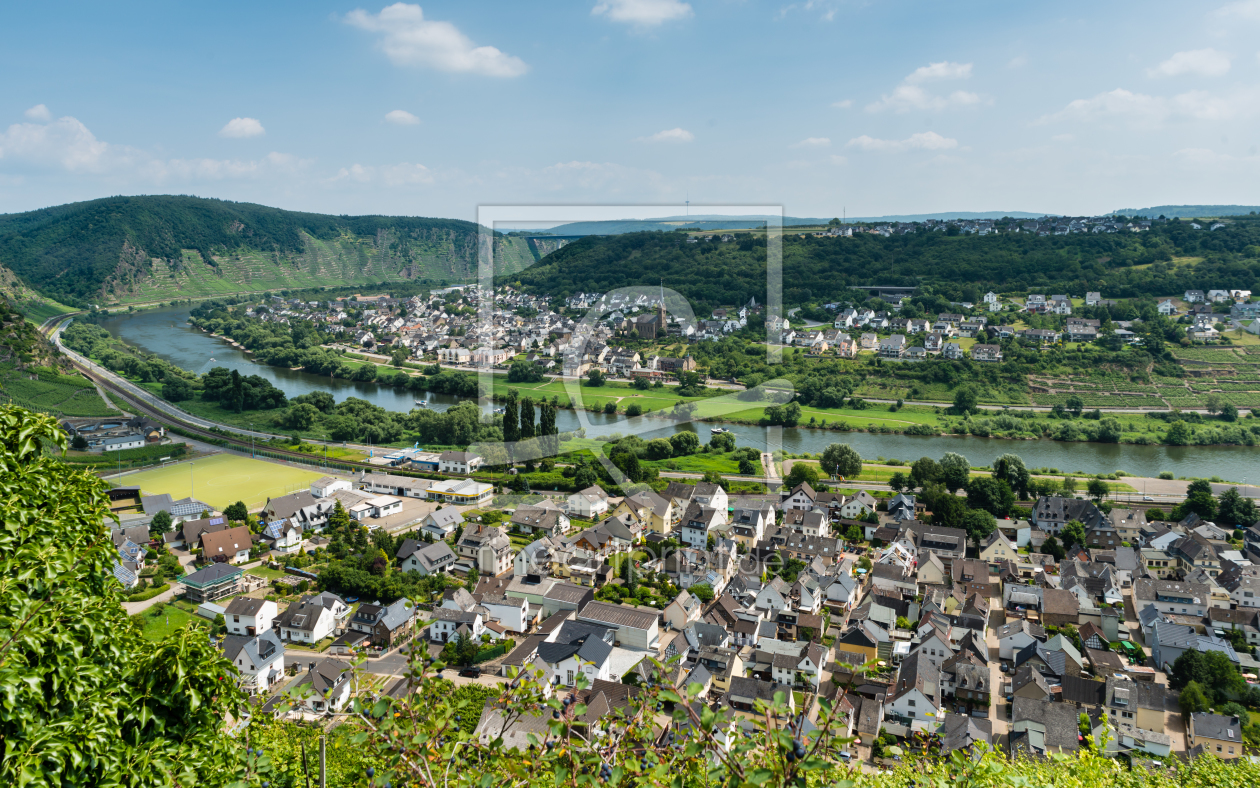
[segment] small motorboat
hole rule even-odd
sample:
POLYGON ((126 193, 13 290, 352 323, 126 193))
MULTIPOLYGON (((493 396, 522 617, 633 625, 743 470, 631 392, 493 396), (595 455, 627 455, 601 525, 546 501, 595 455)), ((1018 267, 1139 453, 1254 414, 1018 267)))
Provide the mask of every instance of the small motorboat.
POLYGON ((718 434, 722 434, 728 432, 728 430, 723 428, 718 427, 711 429, 711 434, 717 435, 718 434))
POLYGON ((427 400, 420 400, 418 399, 413 401, 415 405, 423 408, 427 408, 427 400))

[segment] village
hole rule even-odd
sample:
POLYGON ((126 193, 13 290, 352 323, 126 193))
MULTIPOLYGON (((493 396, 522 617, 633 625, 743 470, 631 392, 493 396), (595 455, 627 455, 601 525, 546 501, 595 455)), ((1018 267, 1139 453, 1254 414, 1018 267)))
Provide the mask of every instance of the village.
MULTIPOLYGON (((432 457, 441 478, 425 479, 386 473, 325 476, 252 512, 116 487, 115 578, 132 589, 160 563, 179 562, 179 577, 161 597, 126 604, 137 617, 195 611, 254 699, 252 714, 294 717, 329 725, 351 698, 405 693, 409 657, 423 653, 454 682, 490 685, 532 674, 551 690, 587 704, 583 725, 593 728, 650 681, 692 692, 696 703, 738 711, 736 725, 752 726, 757 704, 779 697, 808 730, 822 698, 837 703, 853 742, 844 755, 869 770, 895 764, 906 751, 930 747, 943 753, 984 747, 1035 755, 1073 752, 1093 741, 1109 755, 1157 763, 1209 752, 1223 759, 1240 758, 1253 731, 1225 698, 1259 693, 1260 524, 1236 533, 1190 513, 1177 523, 1156 507, 1130 508, 1066 494, 1038 498, 1023 519, 1004 519, 978 544, 963 529, 940 526, 916 495, 882 490, 833 493, 826 481, 759 493, 730 492, 716 482, 671 481, 664 490, 615 497, 596 485, 568 495, 494 497, 492 486, 469 478, 482 459, 465 451, 432 457), (350 579, 327 569, 334 554, 372 568, 358 581, 390 598, 337 592, 350 579)), ((524 749, 545 720, 524 718, 509 724, 487 703, 476 733, 524 749)))

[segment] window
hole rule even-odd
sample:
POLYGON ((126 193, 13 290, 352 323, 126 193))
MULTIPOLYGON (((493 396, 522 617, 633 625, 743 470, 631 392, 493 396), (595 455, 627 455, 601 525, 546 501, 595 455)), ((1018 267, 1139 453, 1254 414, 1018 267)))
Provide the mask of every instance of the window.
POLYGON ((574 685, 574 674, 573 670, 567 670, 567 685, 574 685))
POLYGON ((908 706, 913 707, 916 705, 916 701, 912 699, 908 701, 908 706))

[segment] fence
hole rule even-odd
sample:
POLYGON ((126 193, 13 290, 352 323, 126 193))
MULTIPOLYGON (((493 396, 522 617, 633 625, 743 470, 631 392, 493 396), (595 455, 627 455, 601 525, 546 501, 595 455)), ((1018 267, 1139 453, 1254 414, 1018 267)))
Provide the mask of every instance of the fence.
POLYGON ((480 663, 495 659, 500 656, 507 654, 509 650, 506 644, 501 644, 481 650, 480 649, 474 659, 474 663, 480 663))

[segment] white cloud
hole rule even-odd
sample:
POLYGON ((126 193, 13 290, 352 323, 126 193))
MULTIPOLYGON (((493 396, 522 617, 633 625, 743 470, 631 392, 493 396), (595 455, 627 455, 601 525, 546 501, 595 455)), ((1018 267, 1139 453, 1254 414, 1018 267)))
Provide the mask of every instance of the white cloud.
POLYGON ((852 99, 844 99, 846 100, 837 101, 832 104, 832 107, 837 108, 846 109, 852 107, 853 103, 852 99))
POLYGON ((944 137, 934 132, 929 131, 914 134, 904 140, 887 140, 874 138, 865 135, 852 139, 847 143, 845 147, 855 147, 866 151, 883 152, 901 152, 909 150, 943 150, 956 148, 958 144, 957 140, 944 137))
POLYGON ((109 167, 112 160, 118 158, 121 152, 126 159, 128 154, 96 138, 84 124, 72 117, 64 117, 47 124, 29 123, 12 124, 0 137, 0 159, 39 165, 57 165, 69 171, 100 171, 109 167))
POLYGON ((636 138, 635 141, 642 142, 658 143, 662 142, 675 143, 688 143, 694 141, 694 134, 682 128, 672 128, 674 129, 664 130, 649 136, 636 138))
POLYGON ((382 34, 379 45, 393 64, 401 66, 422 66, 455 73, 468 73, 498 77, 515 77, 524 74, 529 68, 520 58, 509 55, 492 46, 477 46, 451 23, 425 20, 421 6, 396 2, 374 15, 359 8, 346 15, 345 22, 365 31, 382 34))
POLYGON ((425 183, 432 183, 434 179, 432 171, 420 164, 404 163, 380 166, 362 165, 356 163, 347 168, 341 168, 332 180, 336 181, 349 180, 361 183, 379 183, 389 186, 404 186, 425 183))
POLYGON ((1255 114, 1260 108, 1260 89, 1254 88, 1239 90, 1227 95, 1215 95, 1202 90, 1190 91, 1170 97, 1152 96, 1118 88, 1089 98, 1072 101, 1060 112, 1045 116, 1036 122, 1041 123, 1064 120, 1092 121, 1097 120, 1125 120, 1139 124, 1156 124, 1172 118, 1218 121, 1255 114))
POLYGON ((385 115, 385 121, 397 125, 416 125, 421 122, 419 118, 413 114, 404 110, 399 109, 391 111, 385 115))
POLYGON ((971 78, 972 65, 943 61, 918 68, 904 79, 891 93, 882 96, 880 100, 867 105, 866 110, 872 112, 887 110, 902 112, 913 110, 942 110, 950 108, 972 106, 984 103, 984 99, 976 93, 960 90, 944 95, 931 94, 921 86, 925 83, 971 78))
POLYGON ((1148 69, 1148 75, 1154 77, 1189 75, 1208 77, 1218 77, 1230 72, 1230 55, 1210 48, 1198 50, 1192 50, 1179 52, 1152 69, 1148 69))
POLYGON ((1051 140, 1058 142, 1071 142, 1075 140, 1075 135, 1066 133, 1052 136, 1051 140))
POLYGON ((256 118, 239 117, 231 120, 218 132, 220 137, 231 138, 246 138, 264 135, 266 130, 256 118))
POLYGON ((38 104, 26 110, 24 114, 26 118, 37 121, 47 122, 52 119, 51 111, 43 104, 38 104))
POLYGON ((603 0, 592 8, 591 15, 604 16, 613 21, 643 27, 658 26, 666 22, 693 16, 693 9, 689 4, 678 0, 603 0))
POLYGON ((839 165, 843 165, 847 164, 848 160, 845 156, 832 154, 829 158, 829 160, 832 164, 839 165))
POLYGON ((313 162, 275 151, 255 161, 204 158, 162 159, 134 147, 109 143, 98 139, 85 125, 75 118, 66 116, 45 124, 35 123, 14 124, 0 134, 0 160, 30 167, 57 168, 76 174, 107 175, 151 183, 162 183, 172 180, 216 180, 297 173, 313 162))
POLYGON ((830 138, 820 137, 809 137, 791 146, 797 148, 822 147, 830 146, 831 142, 830 138))
POLYGON ((911 84, 919 84, 924 82, 970 78, 972 73, 972 63, 965 64, 943 61, 918 68, 905 78, 905 82, 911 84))
POLYGON ((1007 63, 1007 67, 1013 69, 1022 67, 1028 64, 1028 57, 1024 55, 1020 55, 1013 58, 1007 63))
POLYGON ((1236 2, 1229 3, 1217 10, 1217 14, 1221 16, 1236 17, 1252 21, 1260 21, 1260 0, 1239 0, 1236 2))

